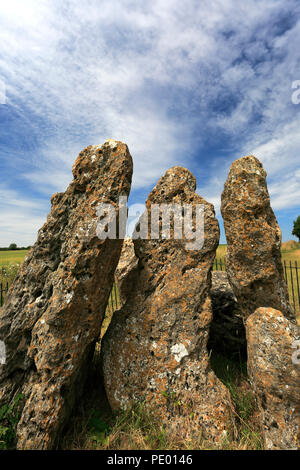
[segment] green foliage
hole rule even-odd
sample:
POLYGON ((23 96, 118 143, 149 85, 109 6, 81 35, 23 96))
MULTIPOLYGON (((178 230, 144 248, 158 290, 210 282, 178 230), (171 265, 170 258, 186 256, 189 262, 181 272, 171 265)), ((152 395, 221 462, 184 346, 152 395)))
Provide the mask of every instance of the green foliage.
POLYGON ((238 440, 242 444, 251 442, 251 446, 255 447, 257 450, 262 449, 262 441, 259 433, 250 423, 256 407, 255 400, 253 393, 247 386, 248 382, 247 375, 247 366, 246 362, 239 362, 231 360, 230 359, 219 354, 213 354, 211 357, 211 365, 217 376, 224 384, 230 392, 234 408, 234 412, 237 429, 236 431, 238 440))
POLYGON ((96 446, 102 446, 106 444, 108 434, 109 434, 110 430, 110 426, 105 422, 101 419, 101 412, 98 410, 92 410, 92 413, 88 423, 88 427, 90 436, 92 441, 93 441, 96 446))
POLYGON ((293 222, 294 226, 293 227, 292 235, 296 236, 299 240, 300 243, 300 215, 299 215, 296 220, 296 221, 293 222))
POLYGON ((10 284, 12 283, 16 276, 20 267, 20 264, 12 264, 2 267, 0 267, 0 282, 7 282, 10 284))
POLYGON ((20 418, 20 405, 23 398, 23 394, 17 394, 9 405, 5 404, 0 409, 0 449, 5 450, 13 447, 15 442, 16 430, 17 425, 20 418))
POLYGON ((11 243, 8 248, 10 249, 8 250, 17 250, 17 244, 15 243, 11 243))

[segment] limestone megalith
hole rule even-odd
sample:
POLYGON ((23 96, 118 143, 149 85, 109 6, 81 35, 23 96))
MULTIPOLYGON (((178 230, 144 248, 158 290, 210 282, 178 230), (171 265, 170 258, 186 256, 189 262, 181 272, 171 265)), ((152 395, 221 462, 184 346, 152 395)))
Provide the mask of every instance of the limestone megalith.
POLYGON ((246 156, 233 162, 223 190, 221 208, 227 240, 226 268, 229 280, 245 319, 259 307, 270 307, 280 310, 286 317, 295 321, 295 316, 288 301, 288 293, 286 283, 284 279, 281 257, 281 232, 275 216, 270 204, 270 200, 266 180, 266 173, 260 161, 253 156, 246 156))
MULTIPOLYGON (((226 434, 230 418, 229 405, 230 399, 228 391, 210 368, 209 356, 206 348, 212 316, 211 302, 209 294, 211 283, 211 272, 219 239, 219 228, 213 206, 195 193, 197 180, 186 168, 173 167, 161 178, 147 199, 145 211, 136 227, 135 238, 145 230, 150 239, 134 239, 134 247, 138 262, 137 270, 131 292, 121 310, 116 311, 102 343, 102 356, 104 379, 107 396, 112 409, 126 408, 135 402, 142 402, 160 421, 166 428, 200 434, 215 442, 220 441, 226 434), (175 238, 178 223, 184 205, 194 209, 193 228, 196 221, 196 205, 204 207, 204 245, 198 248, 187 245, 187 237, 175 238), (176 205, 180 207, 171 224, 170 238, 154 231, 157 237, 150 238, 149 219, 154 205, 176 205)), ((166 224, 161 215, 161 230, 166 224)))
POLYGON ((52 207, 46 223, 39 231, 37 241, 26 258, 8 294, 0 316, 0 340, 4 342, 6 351, 6 363, 0 366, 0 405, 8 403, 16 396, 22 394, 23 406, 17 429, 17 445, 19 449, 52 449, 83 386, 89 360, 93 354, 95 343, 99 336, 101 325, 114 277, 122 246, 122 239, 100 239, 97 232, 99 221, 97 210, 100 203, 110 204, 119 213, 118 199, 120 195, 129 196, 132 174, 132 159, 126 145, 109 139, 103 146, 89 146, 80 153, 73 167, 73 181, 64 193, 55 194, 51 199, 52 207))

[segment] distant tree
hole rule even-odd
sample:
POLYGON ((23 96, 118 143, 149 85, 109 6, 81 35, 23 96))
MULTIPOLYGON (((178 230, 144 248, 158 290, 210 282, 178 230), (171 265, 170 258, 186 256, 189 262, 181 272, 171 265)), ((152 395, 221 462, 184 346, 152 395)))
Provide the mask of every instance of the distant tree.
POLYGON ((17 244, 15 243, 11 243, 9 246, 9 250, 17 250, 17 244))
POLYGON ((292 235, 295 235, 299 240, 300 243, 300 215, 299 215, 296 220, 296 221, 292 222, 294 223, 293 232, 292 230, 292 235))

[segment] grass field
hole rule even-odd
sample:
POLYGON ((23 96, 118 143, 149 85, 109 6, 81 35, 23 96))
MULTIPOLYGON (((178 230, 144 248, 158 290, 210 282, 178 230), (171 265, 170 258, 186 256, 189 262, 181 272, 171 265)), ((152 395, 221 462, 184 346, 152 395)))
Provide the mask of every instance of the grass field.
MULTIPOLYGON (((294 242, 286 242, 282 244, 281 255, 282 253, 282 260, 287 262, 291 261, 294 263, 296 260, 300 267, 300 243, 294 242)), ((227 245, 225 244, 220 244, 217 250, 216 258, 219 259, 224 259, 225 256, 227 251, 227 245)))
MULTIPOLYGON (((10 264, 22 263, 25 257, 29 250, 21 250, 19 251, 0 251, 0 266, 6 266, 10 264)), ((295 242, 292 244, 289 242, 287 242, 282 244, 282 259, 287 261, 297 261, 300 265, 300 243, 295 242)), ((225 257, 227 249, 227 244, 220 244, 218 248, 216 257, 219 259, 223 259, 225 257)))
MULTIPOLYGON (((282 262, 286 265, 285 272, 289 291, 290 301, 293 305, 296 312, 300 312, 300 301, 298 292, 300 280, 300 270, 292 269, 289 266, 291 262, 294 267, 295 265, 295 261, 300 268, 300 243, 290 241, 282 244, 282 262), (298 273, 298 279, 297 276, 297 271, 298 273)), ((0 283, 12 282, 17 272, 19 266, 23 261, 29 250, 18 250, 16 251, 0 251, 0 283)), ((227 249, 227 245, 221 243, 217 250, 216 259, 221 260, 224 264, 227 249)))
POLYGON ((28 252, 28 250, 18 250, 14 251, 0 251, 0 268, 3 267, 13 264, 17 264, 22 263, 25 257, 28 252))

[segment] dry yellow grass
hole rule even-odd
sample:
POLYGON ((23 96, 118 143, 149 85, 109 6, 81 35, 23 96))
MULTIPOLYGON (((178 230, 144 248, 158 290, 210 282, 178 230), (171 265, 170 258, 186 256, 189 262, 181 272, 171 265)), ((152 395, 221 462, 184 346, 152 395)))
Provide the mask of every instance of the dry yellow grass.
POLYGON ((257 417, 257 410, 253 393, 246 377, 234 366, 224 358, 217 358, 216 365, 232 395, 232 426, 226 438, 218 444, 213 444, 205 439, 201 432, 192 435, 188 426, 174 432, 170 429, 165 429, 157 419, 153 418, 141 403, 137 403, 130 409, 116 413, 111 412, 100 377, 99 364, 99 351, 95 357, 94 365, 95 369, 88 382, 88 392, 84 394, 84 398, 77 409, 73 414, 68 429, 59 445, 60 449, 69 450, 258 450, 263 449, 263 445, 257 417))
MULTIPOLYGON (((294 263, 296 260, 300 267, 300 243, 298 243, 294 241, 288 241, 290 242, 286 242, 282 243, 282 247, 281 252, 282 256, 282 260, 287 262, 291 261, 294 263)), ((218 259, 222 259, 225 257, 227 250, 227 245, 225 244, 220 244, 217 250, 216 257, 218 259)))

